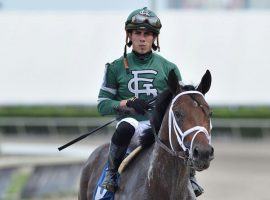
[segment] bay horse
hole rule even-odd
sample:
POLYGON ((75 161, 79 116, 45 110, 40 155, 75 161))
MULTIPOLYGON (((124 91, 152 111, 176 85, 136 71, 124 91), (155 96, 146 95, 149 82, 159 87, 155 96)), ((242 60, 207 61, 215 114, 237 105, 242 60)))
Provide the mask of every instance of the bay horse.
MULTIPOLYGON (((190 170, 191 167, 198 171, 204 170, 208 168, 212 159, 214 158, 214 150, 210 143, 211 141, 211 111, 204 97, 210 88, 211 84, 211 73, 207 70, 197 88, 190 86, 181 86, 178 81, 177 77, 173 71, 170 72, 168 78, 168 89, 161 93, 157 98, 151 121, 155 133, 159 133, 155 137, 155 141, 153 145, 145 149, 138 155, 134 159, 121 174, 120 179, 119 187, 113 199, 120 200, 155 200, 159 199, 164 200, 188 200, 196 198, 189 180, 190 170)), ((79 197, 80 200, 88 200, 92 199, 95 188, 104 166, 107 160, 109 148, 109 144, 104 144, 96 149, 90 156, 82 170, 80 182, 79 197)))

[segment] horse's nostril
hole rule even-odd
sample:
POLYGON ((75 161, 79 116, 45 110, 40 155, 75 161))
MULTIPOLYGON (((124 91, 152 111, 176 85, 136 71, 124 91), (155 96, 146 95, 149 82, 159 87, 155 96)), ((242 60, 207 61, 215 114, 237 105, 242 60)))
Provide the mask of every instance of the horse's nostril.
POLYGON ((195 147, 193 151, 193 157, 198 158, 199 154, 199 152, 198 147, 195 147))
POLYGON ((214 148, 212 147, 211 146, 210 157, 213 157, 214 155, 214 148))

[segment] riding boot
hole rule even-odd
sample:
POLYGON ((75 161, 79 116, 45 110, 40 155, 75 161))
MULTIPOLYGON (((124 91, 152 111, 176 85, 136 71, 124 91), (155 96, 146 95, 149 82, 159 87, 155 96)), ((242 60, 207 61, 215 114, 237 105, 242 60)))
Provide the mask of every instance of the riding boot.
POLYGON ((114 192, 117 190, 118 186, 118 176, 119 176, 118 172, 118 168, 122 161, 125 155, 127 148, 126 146, 124 147, 116 145, 111 142, 109 151, 108 162, 108 167, 106 170, 106 172, 105 177, 101 186, 107 190, 113 192, 114 192))
POLYGON ((190 181, 193 189, 196 196, 197 197, 201 195, 204 191, 204 190, 198 183, 195 177, 196 171, 195 173, 195 169, 191 168, 190 169, 190 181))

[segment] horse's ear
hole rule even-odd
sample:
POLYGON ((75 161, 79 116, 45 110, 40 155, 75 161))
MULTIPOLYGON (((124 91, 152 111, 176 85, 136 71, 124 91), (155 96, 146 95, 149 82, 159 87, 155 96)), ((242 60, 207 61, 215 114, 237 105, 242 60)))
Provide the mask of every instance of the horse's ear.
POLYGON ((181 92, 181 86, 180 86, 178 78, 174 70, 172 70, 169 72, 168 79, 168 87, 170 91, 172 94, 176 94, 180 92, 181 92))
POLYGON ((197 88, 197 91, 199 91, 203 94, 205 95, 209 90, 210 88, 212 79, 211 74, 209 70, 208 69, 202 78, 200 83, 197 88))

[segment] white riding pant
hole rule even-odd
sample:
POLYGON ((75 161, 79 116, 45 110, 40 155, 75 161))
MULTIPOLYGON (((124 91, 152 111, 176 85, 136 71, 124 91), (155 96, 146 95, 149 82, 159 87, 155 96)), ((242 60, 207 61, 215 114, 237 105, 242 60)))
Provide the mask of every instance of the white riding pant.
POLYGON ((120 123, 123 122, 123 121, 128 123, 134 127, 135 131, 134 136, 133 134, 132 141, 135 141, 133 142, 138 143, 139 140, 138 140, 141 135, 142 137, 145 133, 144 134, 144 130, 151 128, 151 125, 149 120, 143 121, 137 121, 136 119, 129 117, 125 118, 124 118, 117 123, 116 128, 117 128, 120 123))

